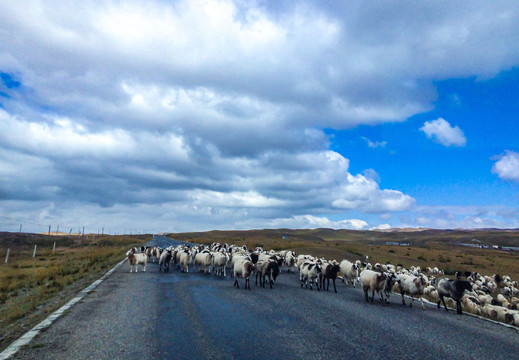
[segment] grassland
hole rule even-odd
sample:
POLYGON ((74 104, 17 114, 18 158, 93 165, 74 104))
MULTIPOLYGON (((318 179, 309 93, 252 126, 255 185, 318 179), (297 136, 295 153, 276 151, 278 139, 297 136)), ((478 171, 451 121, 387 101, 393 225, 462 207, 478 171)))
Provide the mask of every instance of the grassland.
POLYGON ((3 348, 19 336, 69 300, 79 291, 123 259, 126 251, 130 246, 140 244, 148 240, 150 236, 95 236, 84 237, 50 236, 31 234, 0 233, 0 254, 1 258, 0 269, 0 348, 3 348), (10 248, 9 261, 5 265, 6 248, 10 248), (36 257, 32 258, 34 245, 37 245, 36 257), (56 242, 56 248, 53 252, 53 243, 56 242))
POLYGON ((184 233, 175 233, 167 235, 178 240, 209 244, 213 242, 226 242, 230 244, 245 244, 249 247, 261 246, 265 249, 291 249, 300 254, 306 253, 329 259, 337 259, 364 260, 367 255, 370 262, 390 263, 407 267, 419 265, 423 268, 436 266, 451 275, 458 271, 477 271, 483 274, 508 274, 514 279, 519 279, 519 252, 512 252, 490 249, 482 249, 462 246, 463 243, 472 243, 475 238, 478 244, 519 247, 519 230, 452 230, 376 231, 359 231, 322 229, 304 230, 276 229, 275 230, 219 231, 184 233), (386 242, 409 243, 408 246, 387 245, 386 242))

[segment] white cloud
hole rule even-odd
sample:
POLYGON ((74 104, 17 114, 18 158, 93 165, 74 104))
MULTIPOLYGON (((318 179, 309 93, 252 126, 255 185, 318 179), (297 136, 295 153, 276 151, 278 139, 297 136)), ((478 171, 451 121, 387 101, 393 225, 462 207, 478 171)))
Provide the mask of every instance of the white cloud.
POLYGON ((425 122, 424 125, 419 129, 426 134, 428 138, 433 140, 445 146, 466 146, 466 139, 462 130, 457 126, 451 126, 447 121, 440 117, 439 119, 432 121, 425 122))
POLYGON ((377 148, 381 147, 382 148, 386 146, 387 144, 387 142, 385 141, 376 141, 374 142, 369 139, 365 137, 362 137, 363 140, 367 142, 368 147, 373 148, 377 148))
MULTIPOLYGON (((461 7, 448 3, 436 5, 371 2, 357 4, 300 2, 291 7, 276 2, 246 3, 228 0, 190 1, 103 1, 95 3, 21 0, 0 2, 0 72, 9 74, 22 85, 12 89, 0 84, 0 127, 0 196, 7 201, 5 211, 15 211, 17 218, 35 224, 51 221, 92 227, 108 219, 122 230, 143 222, 159 231, 170 226, 184 230, 269 226, 279 219, 289 219, 294 224, 327 224, 327 216, 347 213, 383 214, 388 220, 393 213, 412 211, 416 199, 397 189, 384 189, 375 169, 354 175, 345 156, 331 150, 324 128, 349 129, 356 126, 406 121, 409 117, 432 108, 436 95, 434 81, 455 77, 489 77, 519 64, 519 34, 516 30, 519 5, 475 1, 461 7), (46 214, 41 222, 33 213, 46 214)), ((432 136, 438 141, 460 146, 465 141, 461 130, 447 126, 437 128, 432 136)), ((360 220, 329 221, 331 227, 369 227, 360 220)), ((387 142, 364 139, 369 147, 385 147, 387 142)))
POLYGON ((356 219, 348 219, 337 221, 333 221, 325 217, 318 217, 310 215, 299 215, 288 218, 278 219, 272 220, 269 224, 269 226, 275 228, 301 228, 305 229, 320 228, 349 229, 354 230, 360 230, 365 229, 368 225, 368 223, 362 220, 356 219))
POLYGON ((369 229, 372 230, 386 230, 391 229, 391 226, 388 224, 380 224, 376 226, 375 226, 369 229))
POLYGON ((519 153, 507 150, 504 155, 501 155, 498 161, 496 161, 492 168, 492 172, 498 175, 502 180, 514 182, 519 183, 519 153))

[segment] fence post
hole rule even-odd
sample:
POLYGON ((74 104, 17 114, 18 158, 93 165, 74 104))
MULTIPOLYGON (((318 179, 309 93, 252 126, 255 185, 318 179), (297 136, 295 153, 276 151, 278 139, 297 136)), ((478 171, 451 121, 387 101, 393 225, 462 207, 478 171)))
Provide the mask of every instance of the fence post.
POLYGON ((35 245, 33 253, 33 259, 36 255, 36 253, 37 245, 35 245))
POLYGON ((55 253, 56 241, 55 241, 53 245, 53 253, 55 253))
POLYGON ((6 265, 8 262, 9 255, 10 251, 10 247, 9 249, 8 247, 5 261, 6 265))

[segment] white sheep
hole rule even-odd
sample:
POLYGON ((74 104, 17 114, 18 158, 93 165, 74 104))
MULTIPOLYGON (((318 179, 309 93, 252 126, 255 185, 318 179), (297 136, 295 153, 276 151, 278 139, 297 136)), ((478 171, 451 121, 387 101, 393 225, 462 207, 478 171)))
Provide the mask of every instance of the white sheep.
POLYGON ((188 273, 188 269, 190 262, 191 264, 192 257, 190 251, 186 249, 179 251, 179 261, 178 261, 182 272, 184 272, 188 273))
POLYGON ((382 293, 384 289, 385 283, 387 276, 385 273, 382 273, 368 269, 364 269, 360 274, 360 280, 365 296, 367 303, 370 299, 373 304, 375 291, 378 292, 381 301, 384 301, 382 293), (372 293, 371 298, 368 297, 368 292, 370 289, 372 293))
POLYGON ((252 273, 253 273, 255 269, 255 265, 251 261, 244 259, 239 259, 234 263, 234 267, 233 271, 235 280, 233 286, 239 288, 238 277, 240 276, 245 279, 245 289, 251 289, 250 284, 250 277, 252 273))
POLYGON ((194 260, 194 264, 197 268, 197 271, 200 271, 200 267, 203 267, 202 268, 205 274, 206 273, 210 272, 210 268, 212 263, 212 255, 208 250, 204 250, 204 251, 199 253, 195 255, 194 260))
POLYGON ((359 278, 359 269, 358 265, 347 260, 342 260, 340 263, 340 270, 342 274, 343 280, 348 286, 351 281, 351 285, 355 288, 359 278))
POLYGON ((135 248, 134 248, 129 251, 126 254, 128 258, 128 261, 130 265, 130 274, 135 268, 135 272, 138 272, 137 265, 141 265, 141 269, 145 272, 146 271, 147 259, 147 255, 144 253, 135 253, 135 248))
POLYGON ((307 289, 309 283, 312 291, 312 283, 316 282, 315 283, 319 292, 320 290, 318 279, 322 269, 322 267, 320 263, 315 262, 307 260, 302 263, 300 267, 300 276, 301 288, 305 284, 307 289))
POLYGON ((425 276, 421 275, 420 276, 408 275, 403 274, 399 276, 400 283, 399 281, 398 286, 402 299, 402 304, 406 306, 405 297, 406 294, 411 296, 411 301, 409 305, 411 308, 414 301, 416 295, 419 299, 423 310, 425 310, 422 297, 427 283, 425 276))
POLYGON ((227 253, 221 252, 217 252, 219 253, 215 253, 212 259, 213 272, 217 275, 222 275, 222 272, 224 277, 226 277, 226 267, 229 260, 229 256, 227 253))

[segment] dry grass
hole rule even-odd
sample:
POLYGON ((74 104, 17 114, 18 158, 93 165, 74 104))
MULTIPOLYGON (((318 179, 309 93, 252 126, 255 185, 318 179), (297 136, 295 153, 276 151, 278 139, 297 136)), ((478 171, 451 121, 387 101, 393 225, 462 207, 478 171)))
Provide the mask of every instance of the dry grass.
POLYGON ((4 347, 22 333, 62 305, 77 293, 80 289, 93 280, 98 278, 123 258, 129 247, 146 241, 149 237, 102 236, 92 240, 80 239, 68 239, 61 237, 54 238, 41 235, 37 236, 20 236, 17 241, 13 241, 13 234, 0 233, 0 245, 2 260, 5 260, 6 247, 10 246, 9 262, 0 264, 0 348, 4 347), (32 258, 34 244, 38 244, 36 257, 32 258), (51 248, 55 240, 58 245, 54 253, 51 248))
POLYGON ((180 240, 208 244, 216 242, 241 245, 245 244, 250 248, 260 246, 267 250, 293 249, 299 254, 309 254, 330 259, 364 260, 366 255, 371 263, 390 263, 407 267, 419 265, 423 268, 436 266, 451 275, 458 271, 476 271, 482 274, 491 275, 495 273, 508 275, 519 280, 519 252, 507 252, 498 250, 471 248, 458 245, 462 243, 470 243, 472 239, 477 238, 485 245, 519 246, 519 231, 497 230, 493 231, 433 230, 396 232, 356 231, 324 229, 304 230, 275 229, 275 230, 226 231, 215 231, 199 233, 189 233, 169 234, 170 237, 180 240), (409 242, 411 246, 389 246, 386 242, 409 242))

